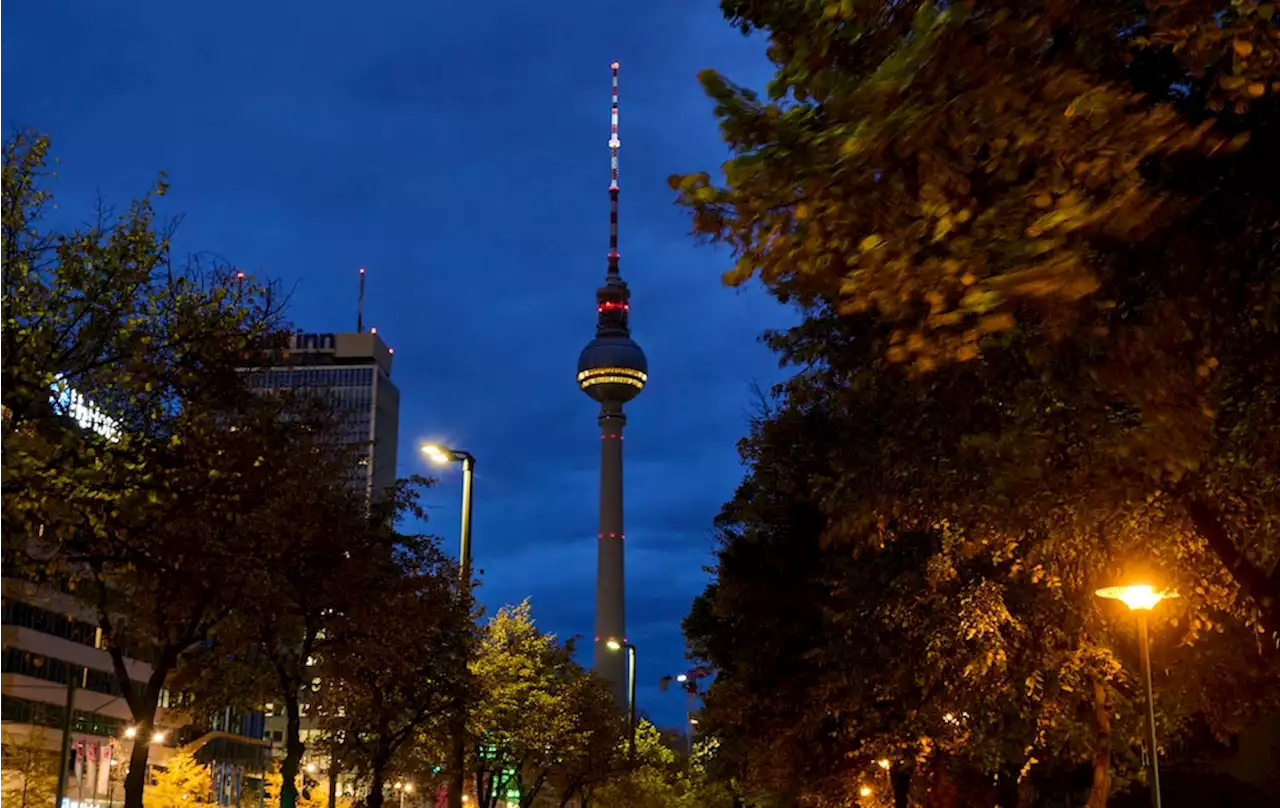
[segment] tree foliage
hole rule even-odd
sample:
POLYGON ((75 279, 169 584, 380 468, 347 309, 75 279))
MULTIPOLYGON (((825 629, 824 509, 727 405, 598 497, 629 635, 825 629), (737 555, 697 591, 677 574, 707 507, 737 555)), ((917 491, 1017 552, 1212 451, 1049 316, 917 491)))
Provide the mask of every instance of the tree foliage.
MULTIPOLYGON (((216 631, 211 643, 179 673, 175 688, 197 692, 219 704, 235 704, 252 710, 265 701, 282 704, 285 721, 281 782, 296 782, 305 750, 300 733, 304 706, 312 697, 313 678, 331 651, 333 637, 325 631, 333 616, 349 613, 364 596, 400 574, 393 561, 400 538, 392 528, 402 509, 412 505, 414 485, 430 483, 416 478, 405 481, 370 505, 363 488, 350 484, 358 448, 342 440, 340 416, 328 401, 282 392, 275 393, 283 410, 290 413, 288 429, 273 451, 271 498, 245 528, 257 550, 253 567, 242 571, 240 589, 261 594, 244 599, 216 631)), ((298 792, 287 788, 281 798, 286 808, 294 804, 298 792)))
POLYGON ((212 804, 212 779, 208 768, 198 762, 191 750, 177 749, 162 766, 152 767, 152 783, 146 789, 144 800, 145 808, 203 808, 212 804))
POLYGON ((478 689, 478 704, 471 716, 470 733, 479 752, 475 765, 480 806, 488 808, 498 805, 508 792, 518 792, 520 808, 530 807, 544 790, 554 790, 561 805, 592 788, 615 768, 622 730, 621 716, 605 684, 572 660, 572 643, 563 643, 537 629, 528 600, 518 605, 503 607, 486 623, 471 667, 478 689))
MULTIPOLYGON (((95 221, 79 230, 47 230, 44 215, 52 205, 45 138, 21 132, 5 145, 3 214, 4 252, 3 390, 6 413, 3 462, 5 560, 7 569, 76 592, 96 612, 117 678, 140 732, 150 733, 163 687, 186 653, 203 643, 236 602, 239 573, 256 548, 246 527, 271 498, 273 451, 290 429, 274 404, 248 392, 237 367, 279 324, 279 303, 271 289, 235 271, 196 260, 178 266, 169 252, 169 229, 157 225, 152 200, 166 190, 163 182, 117 217, 102 205, 95 221), (151 667, 146 681, 132 680, 124 651, 151 667)), ((148 745, 136 744, 125 785, 126 806, 141 808, 148 745)))
MULTIPOLYGON (((328 808, 328 794, 318 787, 304 788, 303 775, 295 776, 294 790, 297 796, 296 805, 300 808, 328 808)), ((284 777, 280 763, 276 762, 266 777, 264 803, 265 808, 282 808, 284 777)), ((337 808, 351 808, 351 800, 339 796, 337 808)))
POLYGON ((801 303, 814 326, 774 341, 786 362, 821 364, 844 352, 828 379, 857 390, 868 417, 904 413, 866 448, 864 476, 877 480, 864 504, 832 527, 832 537, 874 542, 882 523, 928 520, 963 504, 982 518, 1009 512, 1037 525, 1047 510, 1085 512, 1160 509, 1164 528, 1211 550, 1245 596, 1240 607, 1273 636, 1280 629, 1275 458, 1280 452, 1276 390, 1280 314, 1275 170, 1278 21, 1271 3, 1174 0, 929 3, 727 0, 725 15, 742 30, 767 32, 776 74, 765 99, 710 72, 702 77, 733 153, 720 186, 703 173, 671 178, 700 235, 729 244, 737 257, 730 284, 756 276, 781 300, 801 303))
POLYGON ((448 717, 468 693, 467 663, 474 628, 466 601, 459 596, 456 566, 430 537, 402 535, 382 565, 383 573, 346 611, 332 615, 324 629, 328 643, 315 672, 321 683, 314 705, 324 731, 338 740, 343 767, 367 784, 366 806, 377 808, 383 803, 385 785, 393 766, 427 735, 442 734, 448 717))
POLYGON ((727 0, 725 16, 745 32, 765 32, 777 72, 765 99, 711 72, 702 76, 733 154, 718 185, 706 173, 671 178, 699 233, 734 249, 733 285, 757 276, 779 301, 798 304, 804 321, 765 340, 794 371, 741 447, 751 473, 721 516, 717 576, 685 623, 694 651, 718 668, 703 725, 718 741, 717 774, 779 801, 855 800, 888 761, 896 805, 919 789, 971 795, 1013 804, 1017 790, 1084 791, 1096 807, 1138 770, 1140 700, 1131 620, 1093 597, 1095 588, 1144 576, 1183 595, 1153 614, 1160 735, 1186 755, 1207 735, 1227 736, 1273 702, 1280 610, 1277 370, 1280 320, 1275 170, 1278 25, 1272 4, 1245 2, 809 2, 805 0, 727 0))
MULTIPOLYGON (((1133 620, 1096 600, 1093 590, 1135 571, 1134 558, 1143 558, 1185 597, 1161 606, 1152 622, 1161 739, 1172 746, 1210 733, 1224 738, 1276 703, 1274 663, 1255 632, 1233 607, 1234 583, 1212 554, 1165 532, 1159 516, 1100 513, 1095 520, 1045 521, 1034 531, 1014 523, 950 521, 941 502, 931 523, 887 525, 874 543, 825 544, 834 524, 879 484, 857 465, 879 425, 846 389, 831 384, 821 390, 803 375, 787 385, 788 397, 758 421, 742 449, 752 471, 721 515, 717 576, 685 622, 692 649, 718 669, 701 721, 720 746, 711 767, 717 778, 778 799, 855 799, 885 758, 919 787, 937 778, 970 778, 963 790, 977 798, 994 782, 1060 791, 1074 789, 1078 770, 1100 761, 1101 799, 1139 772, 1142 704, 1133 620)), ((885 411, 883 420, 912 417, 913 413, 885 411)), ((901 473, 918 473, 904 460, 901 473)))
POLYGON ((695 751, 695 761, 686 760, 665 743, 658 728, 645 719, 637 727, 636 764, 609 781, 593 793, 591 804, 600 808, 729 808, 733 803, 728 788, 709 778, 701 762, 707 751, 704 745, 695 751))
POLYGON ((38 734, 15 734, 6 734, 3 750, 3 780, 0 786, 4 792, 6 805, 11 802, 20 808, 40 808, 56 802, 59 766, 57 753, 47 748, 38 734))

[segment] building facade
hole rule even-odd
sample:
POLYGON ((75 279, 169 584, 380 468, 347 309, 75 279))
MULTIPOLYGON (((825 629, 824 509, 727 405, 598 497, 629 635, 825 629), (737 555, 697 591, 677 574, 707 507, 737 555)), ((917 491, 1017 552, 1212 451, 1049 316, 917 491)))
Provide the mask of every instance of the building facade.
MULTIPOLYGON (((72 702, 71 749, 64 789, 71 807, 108 806, 123 800, 123 781, 134 742, 151 742, 150 765, 163 766, 175 747, 193 749, 197 760, 209 766, 215 777, 216 805, 238 805, 245 793, 259 790, 270 758, 270 744, 265 738, 265 720, 261 713, 240 714, 228 709, 202 720, 180 707, 173 693, 162 691, 156 725, 164 730, 162 739, 138 739, 132 731, 131 713, 93 614, 70 593, 9 577, 3 578, 2 669, 0 676, 3 720, 0 729, 6 749, 20 746, 45 750, 44 772, 55 773, 65 723, 68 697, 72 702)), ((152 669, 141 661, 126 659, 132 682, 146 681, 152 669)))
POLYGON ((332 403, 342 425, 344 439, 361 449, 355 476, 371 501, 394 485, 396 477, 399 405, 399 392, 391 380, 393 352, 374 331, 346 333, 295 333, 267 366, 245 368, 251 388, 263 391, 289 391, 312 392, 332 403))

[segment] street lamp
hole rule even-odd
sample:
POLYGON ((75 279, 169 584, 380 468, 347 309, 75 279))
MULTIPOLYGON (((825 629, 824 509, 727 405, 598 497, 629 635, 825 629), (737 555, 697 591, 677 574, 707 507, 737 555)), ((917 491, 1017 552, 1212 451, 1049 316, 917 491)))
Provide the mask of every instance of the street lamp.
POLYGON ((410 782, 396 782, 393 787, 400 794, 400 808, 404 808, 405 796, 413 792, 414 788, 413 784, 410 782))
POLYGON ((447 448, 436 444, 427 443, 420 447, 423 454, 435 464, 442 465, 453 462, 461 462, 463 472, 462 509, 460 544, 460 570, 464 589, 469 587, 469 578, 471 562, 471 537, 472 493, 475 459, 473 455, 465 451, 447 448))
POLYGON ((1153 690, 1150 666, 1147 615, 1161 600, 1175 598, 1177 594, 1170 592, 1158 592, 1150 585, 1110 586, 1097 590, 1095 594, 1101 598, 1121 601, 1132 611, 1137 612, 1141 670, 1145 685, 1145 692, 1147 707, 1146 725, 1150 765, 1149 769, 1151 801, 1153 808, 1161 808, 1161 800, 1154 712, 1153 690))
MULTIPOLYGON (((462 492, 462 511, 460 533, 460 572, 459 591, 465 606, 468 602, 471 570, 471 533, 473 489, 475 458, 469 452, 453 449, 430 443, 423 443, 420 448, 423 454, 437 466, 453 462, 461 462, 463 471, 462 492)), ((460 706, 458 713, 458 724, 455 728, 451 756, 452 776, 448 792, 449 808, 461 808, 463 790, 465 786, 465 765, 466 753, 464 708, 460 706)))
POLYGON ((635 645, 625 640, 621 642, 614 638, 610 638, 605 644, 608 649, 615 652, 626 649, 628 656, 628 702, 630 738, 629 743, 629 757, 631 762, 635 763, 636 753, 636 734, 637 730, 636 713, 636 678, 637 650, 635 645))

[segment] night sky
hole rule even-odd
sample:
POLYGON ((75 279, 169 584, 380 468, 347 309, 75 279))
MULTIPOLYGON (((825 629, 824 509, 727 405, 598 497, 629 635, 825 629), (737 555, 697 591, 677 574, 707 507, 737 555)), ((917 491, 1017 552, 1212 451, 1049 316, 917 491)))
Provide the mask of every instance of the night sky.
MULTIPOLYGON (((658 677, 686 667, 680 621, 705 582, 713 544, 712 519, 742 476, 735 447, 754 403, 750 385, 779 379, 774 358, 755 340, 762 330, 787 323, 792 315, 755 288, 740 292, 720 285, 729 255, 695 243, 665 181, 670 172, 714 169, 727 154, 695 73, 712 66, 740 83, 760 87, 769 75, 761 39, 745 39, 725 23, 714 0, 490 2, 232 2, 189 4, 146 0, 43 0, 4 7, 2 111, 6 127, 31 126, 54 137, 61 214, 88 218, 97 192, 122 206, 146 190, 161 169, 172 183, 161 212, 184 215, 177 250, 212 252, 247 270, 259 269, 292 290, 291 318, 307 332, 354 331, 358 266, 369 268, 365 318, 396 351, 393 378, 401 391, 400 474, 427 472, 415 447, 431 438, 476 454, 475 552, 488 608, 531 596, 540 627, 565 638, 581 634, 587 664, 593 624, 599 442, 596 406, 574 384, 578 351, 594 334, 594 292, 607 267, 609 63, 621 61, 621 267, 632 289, 632 334, 649 356, 651 383, 626 412, 627 633, 639 649, 639 706, 665 726, 683 723, 683 698, 657 690, 658 677)), ((460 502, 458 472, 447 470, 427 497, 433 531, 455 549, 460 502)))

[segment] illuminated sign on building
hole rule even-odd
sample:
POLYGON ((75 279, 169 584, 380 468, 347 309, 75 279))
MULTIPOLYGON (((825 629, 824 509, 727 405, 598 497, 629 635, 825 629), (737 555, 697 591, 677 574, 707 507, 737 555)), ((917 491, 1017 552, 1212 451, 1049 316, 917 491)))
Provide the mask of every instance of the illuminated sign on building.
POLYGON ((314 352, 332 352, 336 350, 336 335, 332 333, 323 334, 299 332, 293 335, 291 350, 301 352, 307 351, 314 352))
POLYGON ((118 441, 120 434, 119 424, 68 384, 60 374, 55 380, 51 388, 51 402, 57 411, 73 420, 83 429, 94 432, 112 441, 118 441))

